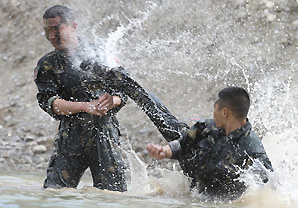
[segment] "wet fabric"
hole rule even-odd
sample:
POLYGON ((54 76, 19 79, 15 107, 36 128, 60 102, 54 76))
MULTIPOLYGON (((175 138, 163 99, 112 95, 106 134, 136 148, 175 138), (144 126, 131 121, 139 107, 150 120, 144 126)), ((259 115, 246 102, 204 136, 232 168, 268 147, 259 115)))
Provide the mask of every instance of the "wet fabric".
POLYGON ((56 188, 67 187, 76 188, 86 169, 89 168, 92 174, 93 182, 93 186, 102 189, 106 189, 116 191, 127 191, 125 180, 124 171, 125 166, 122 160, 118 131, 109 117, 103 118, 99 118, 93 115, 93 119, 90 118, 83 121, 79 121, 72 119, 66 119, 61 122, 61 126, 55 140, 55 148, 54 153, 51 158, 47 172, 47 178, 44 184, 44 188, 56 188), (89 123, 85 121, 93 121, 89 123))
POLYGON ((125 72, 125 70, 121 67, 108 68, 96 62, 91 63, 90 61, 86 61, 81 64, 81 68, 83 69, 85 73, 82 77, 83 82, 87 88, 92 90, 101 88, 106 85, 109 89, 113 89, 118 92, 120 92, 130 97, 146 114, 151 120, 166 140, 169 141, 175 140, 184 137, 188 128, 187 125, 177 120, 160 100, 152 94, 143 88, 125 72))
MULTIPOLYGON (((121 158, 121 154, 119 146, 119 135, 118 122, 114 115, 125 105, 127 98, 122 93, 111 90, 107 87, 94 91, 86 90, 81 81, 82 74, 79 65, 82 61, 86 59, 86 47, 82 43, 71 57, 60 51, 53 51, 40 59, 36 68, 36 75, 35 82, 38 88, 37 99, 40 106, 43 110, 56 119, 60 120, 59 131, 55 140, 55 150, 51 158, 47 172, 47 177, 44 183, 45 188, 49 187, 53 188, 70 187, 75 188, 78 184, 85 170, 90 167, 94 186, 103 189, 122 191, 127 190, 124 178, 124 164, 121 158), (121 97, 121 105, 107 112, 107 116, 99 117, 84 113, 80 113, 67 116, 53 114, 51 107, 53 101, 58 98, 70 101, 90 101, 96 99, 103 93, 108 93, 121 97)), ((94 59, 98 61, 102 60, 101 56, 96 57, 100 52, 94 51, 94 59)), ((92 54, 92 50, 88 50, 88 56, 92 54)))
POLYGON ((234 199, 240 197, 247 188, 243 181, 238 180, 242 170, 249 168, 256 160, 260 161, 263 165, 257 173, 261 179, 265 182, 268 180, 267 175, 267 170, 273 170, 269 159, 259 138, 251 129, 251 125, 248 120, 245 125, 226 136, 224 130, 216 127, 214 120, 201 119, 187 131, 187 136, 178 140, 170 142, 169 144, 173 152, 173 159, 178 159, 179 163, 185 174, 192 178, 192 187, 198 188, 200 192, 212 197, 215 197, 221 199, 234 199))

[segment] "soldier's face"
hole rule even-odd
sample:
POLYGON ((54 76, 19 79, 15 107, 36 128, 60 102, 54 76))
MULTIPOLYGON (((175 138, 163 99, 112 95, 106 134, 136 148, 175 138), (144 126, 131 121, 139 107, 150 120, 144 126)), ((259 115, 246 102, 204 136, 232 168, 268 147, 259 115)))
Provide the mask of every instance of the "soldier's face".
POLYGON ((224 108, 223 108, 219 110, 219 105, 220 104, 216 103, 214 105, 214 113, 213 111, 214 122, 215 122, 217 127, 222 128, 224 128, 224 118, 225 120, 224 112, 224 108))
POLYGON ((46 37, 55 49, 60 50, 64 50, 70 48, 72 44, 73 39, 75 36, 76 24, 74 23, 69 24, 69 25, 65 23, 61 23, 61 18, 58 16, 54 18, 43 19, 43 26, 45 31, 45 35, 46 37))

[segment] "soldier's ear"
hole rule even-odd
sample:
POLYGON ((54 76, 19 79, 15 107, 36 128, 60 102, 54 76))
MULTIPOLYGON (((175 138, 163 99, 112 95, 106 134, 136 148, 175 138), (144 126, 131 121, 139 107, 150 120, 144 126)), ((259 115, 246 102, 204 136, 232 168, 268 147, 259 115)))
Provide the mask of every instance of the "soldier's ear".
POLYGON ((223 108, 223 116, 226 117, 228 116, 229 110, 227 108, 223 108))

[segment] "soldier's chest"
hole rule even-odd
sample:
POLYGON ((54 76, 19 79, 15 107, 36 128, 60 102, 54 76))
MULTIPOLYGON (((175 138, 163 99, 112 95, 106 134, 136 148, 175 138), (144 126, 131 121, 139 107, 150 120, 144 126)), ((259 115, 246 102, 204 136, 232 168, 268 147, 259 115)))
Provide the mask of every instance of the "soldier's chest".
POLYGON ((81 86, 81 78, 82 74, 79 69, 75 67, 70 63, 62 63, 55 67, 54 74, 57 81, 59 87, 69 89, 76 88, 79 86, 81 86))

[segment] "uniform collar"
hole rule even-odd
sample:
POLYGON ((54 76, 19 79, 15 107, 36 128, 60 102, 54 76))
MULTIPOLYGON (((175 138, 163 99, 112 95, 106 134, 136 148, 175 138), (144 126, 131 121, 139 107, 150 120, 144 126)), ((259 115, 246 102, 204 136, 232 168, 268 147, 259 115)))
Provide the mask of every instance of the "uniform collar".
POLYGON ((247 121, 243 126, 233 131, 229 134, 227 135, 228 139, 235 140, 239 138, 245 134, 249 134, 249 133, 251 129, 251 125, 248 119, 246 119, 247 121))

